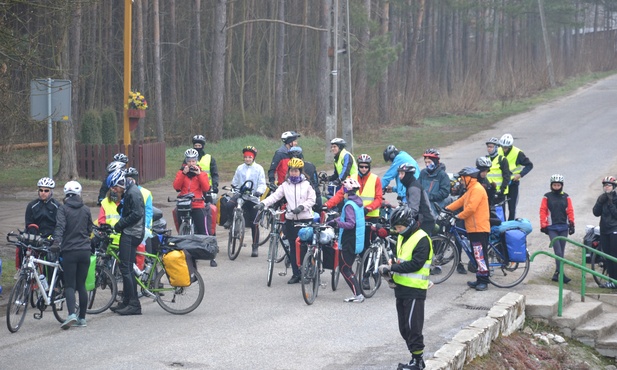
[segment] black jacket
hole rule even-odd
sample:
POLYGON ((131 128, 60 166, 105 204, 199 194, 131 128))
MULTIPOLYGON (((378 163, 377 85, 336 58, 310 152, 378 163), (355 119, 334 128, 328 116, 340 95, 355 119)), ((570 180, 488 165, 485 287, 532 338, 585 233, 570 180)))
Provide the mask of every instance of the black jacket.
POLYGON ((312 209, 317 212, 320 212, 322 207, 322 200, 321 191, 319 185, 319 180, 317 172, 315 165, 310 162, 304 161, 304 167, 303 171, 305 175, 309 181, 316 194, 316 199, 315 204, 312 209))
POLYGON ((410 172, 401 181, 406 188, 406 204, 411 208, 421 225, 424 223, 434 223, 435 219, 429 202, 427 193, 422 187, 420 181, 416 179, 410 172))
POLYGON ((617 232, 617 196, 614 191, 609 194, 604 193, 599 196, 593 208, 593 213, 596 217, 600 216, 600 228, 601 234, 608 234, 617 232))
POLYGON ((90 250, 91 246, 90 241, 90 235, 92 231, 92 218, 90 210, 84 203, 80 196, 74 195, 65 199, 64 204, 58 209, 57 220, 54 235, 55 242, 59 245, 62 252, 85 250, 90 250))
POLYGON ((268 181, 271 184, 275 184, 276 169, 278 166, 280 161, 284 159, 289 158, 289 148, 284 144, 276 150, 267 173, 268 181))
POLYGON ((114 227, 115 231, 138 238, 143 239, 145 231, 145 206, 142 194, 138 187, 134 184, 127 181, 126 189, 123 194, 121 202, 118 207, 118 212, 121 217, 114 227))
POLYGON ((39 234, 44 237, 47 237, 53 234, 56 226, 57 212, 61 205, 54 198, 50 198, 46 201, 44 201, 37 199, 29 203, 26 209, 25 218, 25 224, 26 228, 31 224, 36 224, 39 228, 39 234))

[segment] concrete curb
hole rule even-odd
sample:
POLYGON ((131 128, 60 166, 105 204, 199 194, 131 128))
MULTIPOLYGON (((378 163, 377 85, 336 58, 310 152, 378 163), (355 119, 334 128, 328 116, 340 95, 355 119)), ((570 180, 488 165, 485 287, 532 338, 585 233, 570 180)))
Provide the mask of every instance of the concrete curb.
POLYGON ((434 354, 433 358, 426 361, 426 369, 443 370, 462 369, 465 364, 470 362, 476 357, 484 355, 489 351, 491 343, 500 336, 508 336, 523 326, 525 318, 525 296, 520 294, 511 292, 502 297, 491 309, 486 316, 477 320, 462 330, 450 341, 444 345, 434 354))

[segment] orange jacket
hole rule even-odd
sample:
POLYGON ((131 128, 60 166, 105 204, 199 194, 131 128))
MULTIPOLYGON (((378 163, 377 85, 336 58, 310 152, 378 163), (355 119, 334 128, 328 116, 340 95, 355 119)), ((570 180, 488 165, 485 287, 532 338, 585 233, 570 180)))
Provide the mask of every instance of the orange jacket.
POLYGON ((487 192, 482 185, 474 178, 469 177, 470 181, 467 187, 467 191, 458 199, 445 208, 451 211, 455 211, 461 208, 464 209, 456 216, 465 221, 465 228, 468 233, 481 232, 490 233, 490 216, 487 192))

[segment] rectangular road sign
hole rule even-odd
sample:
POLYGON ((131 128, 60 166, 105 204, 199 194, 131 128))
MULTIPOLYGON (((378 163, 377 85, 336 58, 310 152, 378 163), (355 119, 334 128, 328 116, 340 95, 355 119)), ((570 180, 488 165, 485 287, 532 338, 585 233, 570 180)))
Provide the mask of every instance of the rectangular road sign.
POLYGON ((37 79, 31 81, 31 93, 30 97, 31 107, 31 118, 35 120, 45 120, 49 118, 48 96, 50 92, 49 88, 51 85, 51 115, 52 121, 68 121, 71 116, 71 93, 72 89, 70 80, 37 79))

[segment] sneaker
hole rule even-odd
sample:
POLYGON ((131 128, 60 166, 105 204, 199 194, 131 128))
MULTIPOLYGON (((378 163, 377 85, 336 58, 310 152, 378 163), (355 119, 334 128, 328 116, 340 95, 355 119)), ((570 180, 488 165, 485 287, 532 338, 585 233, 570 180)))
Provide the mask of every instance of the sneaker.
POLYGON ((253 246, 252 249, 251 257, 258 257, 258 246, 253 246))
POLYGON ((600 285, 601 288, 612 289, 617 289, 617 287, 613 282, 609 281, 605 283, 600 285))
POLYGON ((485 283, 477 283, 477 285, 475 287, 476 291, 486 291, 488 289, 488 285, 485 283))
POLYGON ((217 263, 213 258, 210 262, 210 266, 213 267, 217 267, 218 265, 217 263))
POLYGON ((408 363, 407 364, 399 363, 397 370, 421 370, 425 369, 426 365, 421 357, 417 358, 412 358, 412 360, 408 363))
POLYGON ((61 328, 64 330, 68 330, 77 320, 77 316, 74 314, 70 314, 65 321, 61 324, 61 328))
POLYGON ((430 275, 440 275, 442 273, 442 269, 441 266, 435 266, 430 269, 430 275))
POLYGON ((427 290, 430 290, 435 284, 431 281, 429 279, 429 282, 427 290))
POLYGON ((567 284, 572 280, 564 274, 563 281, 566 285, 567 284))
POLYGON ((457 272, 460 274, 467 274, 467 272, 465 268, 462 263, 459 263, 457 266, 457 272))
POLYGON ((301 279, 300 276, 292 276, 290 280, 286 283, 289 284, 295 284, 299 283, 301 279))
POLYGON ((360 303, 364 302, 365 298, 362 294, 360 294, 353 297, 348 298, 343 301, 348 302, 360 303))
MULTIPOLYGON (((122 302, 119 303, 119 304, 113 307, 110 307, 110 310, 115 313, 116 311, 124 309, 124 308, 128 306, 122 302)), ((160 288, 162 288, 161 286, 160 288)))
POLYGON ((117 314, 122 315, 141 315, 141 308, 142 307, 138 306, 129 305, 122 309, 119 309, 115 311, 117 314))
POLYGON ((468 280, 467 285, 472 288, 476 288, 476 287, 478 284, 478 282, 476 281, 469 281, 468 280))
POLYGON ((84 318, 77 318, 77 320, 73 325, 73 327, 86 327, 87 325, 86 319, 84 318))
POLYGON ((558 282, 559 276, 559 272, 555 272, 554 275, 553 275, 551 280, 555 282, 558 282))
POLYGON ((17 270, 14 276, 14 280, 18 280, 20 276, 20 269, 17 269, 17 270))

